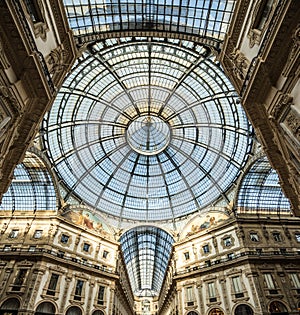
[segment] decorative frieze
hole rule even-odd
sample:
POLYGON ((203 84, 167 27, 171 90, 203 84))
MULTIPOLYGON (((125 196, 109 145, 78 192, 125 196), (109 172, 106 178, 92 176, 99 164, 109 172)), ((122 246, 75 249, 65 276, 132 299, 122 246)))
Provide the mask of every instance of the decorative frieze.
POLYGON ((292 46, 285 66, 283 70, 282 75, 286 77, 288 76, 295 75, 295 71, 293 71, 294 69, 295 68, 299 66, 300 44, 300 24, 298 24, 292 36, 292 46))
POLYGON ((48 62, 49 68, 49 72, 52 74, 59 73, 65 70, 69 67, 69 64, 66 64, 65 61, 67 54, 66 50, 64 49, 63 45, 61 45, 51 51, 49 55, 48 62))
POLYGON ((229 58, 231 61, 231 68, 233 75, 240 80, 243 81, 245 80, 250 64, 249 60, 246 57, 239 49, 235 48, 234 48, 232 52, 229 54, 229 58))

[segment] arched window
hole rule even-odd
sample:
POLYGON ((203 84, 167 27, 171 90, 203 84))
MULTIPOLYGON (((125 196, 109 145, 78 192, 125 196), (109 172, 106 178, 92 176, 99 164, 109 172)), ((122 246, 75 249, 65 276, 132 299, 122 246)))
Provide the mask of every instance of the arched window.
POLYGON ((253 315, 253 311, 251 307, 247 305, 243 304, 238 306, 237 307, 235 310, 235 315, 253 315))
POLYGON ((70 307, 67 311, 66 314, 67 315, 82 315, 82 312, 80 308, 75 306, 70 307))
POLYGON ((209 315, 224 315, 224 312, 218 308, 216 308, 212 309, 209 313, 209 315))
POLYGON ((199 314, 194 311, 192 311, 187 314, 188 315, 197 315, 199 314))
POLYGON ((23 162, 17 165, 14 171, 13 179, 7 191, 3 196, 2 202, 0 206, 0 210, 9 210, 13 211, 18 210, 26 210, 30 211, 43 210, 57 210, 57 202, 56 193, 53 180, 43 160, 33 153, 27 152, 23 162))
POLYGON ((104 312, 100 310, 97 310, 93 312, 92 315, 104 315, 104 312))
POLYGON ((38 306, 36 310, 35 315, 54 315, 55 313, 55 307, 52 303, 48 302, 44 302, 39 305, 38 306))
POLYGON ((18 299, 14 298, 11 298, 7 300, 1 305, 0 312, 1 315, 14 315, 18 314, 18 310, 20 306, 20 303, 18 299))
POLYGON ((271 166, 267 158, 268 157, 261 157, 254 162, 243 178, 238 192, 237 209, 237 213, 264 212, 268 213, 273 211, 274 212, 290 213, 290 205, 289 201, 284 194, 279 183, 279 178, 275 170, 271 166))
POLYGON ((274 301, 272 302, 271 302, 269 307, 270 315, 287 315, 289 314, 287 309, 284 304, 278 301, 274 301))

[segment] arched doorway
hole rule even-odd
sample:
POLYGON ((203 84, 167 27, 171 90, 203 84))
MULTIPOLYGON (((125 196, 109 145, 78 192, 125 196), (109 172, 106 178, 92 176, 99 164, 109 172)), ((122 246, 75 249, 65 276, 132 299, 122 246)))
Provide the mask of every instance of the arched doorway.
POLYGON ((194 311, 191 311, 186 315, 197 315, 199 314, 194 311))
POLYGON ((224 315, 224 312, 218 308, 213 308, 209 313, 209 315, 224 315))
POLYGON ((55 315, 55 307, 52 303, 48 302, 44 302, 39 305, 38 306, 35 312, 35 315, 55 315))
POLYGON ((18 314, 18 310, 20 306, 20 303, 18 299, 15 298, 11 298, 3 302, 0 309, 0 315, 16 315, 18 314))
POLYGON ((103 311, 99 310, 97 310, 93 312, 92 315, 105 315, 103 311))
POLYGON ((235 315, 253 315, 253 311, 251 307, 247 305, 243 304, 239 305, 238 305, 235 310, 235 315))
POLYGON ((76 306, 73 306, 71 307, 67 310, 66 315, 82 315, 82 312, 80 308, 76 306))
POLYGON ((269 309, 270 315, 289 315, 288 311, 285 305, 281 302, 277 301, 274 301, 270 303, 269 309))

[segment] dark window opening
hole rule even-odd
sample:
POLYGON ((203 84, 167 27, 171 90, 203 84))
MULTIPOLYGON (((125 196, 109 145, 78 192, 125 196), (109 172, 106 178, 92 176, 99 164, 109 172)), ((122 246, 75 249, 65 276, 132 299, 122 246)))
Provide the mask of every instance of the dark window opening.
POLYGON ((15 291, 20 291, 23 284, 24 283, 27 272, 27 269, 20 269, 18 272, 13 285, 12 290, 15 291))
POLYGON ((44 22, 39 5, 37 0, 25 0, 25 4, 28 12, 30 16, 33 23, 44 22))
POLYGON ((54 296, 55 294, 56 287, 58 282, 59 276, 58 274, 52 274, 50 280, 46 294, 49 295, 50 295, 54 296))
POLYGON ((84 282, 81 280, 77 280, 76 287, 75 286, 74 300, 76 300, 80 301, 81 299, 82 291, 84 282))
POLYGON ((97 300, 97 304, 102 305, 104 304, 104 299, 105 287, 103 286, 99 286, 99 288, 97 300))
POLYGON ((65 243, 64 244, 68 243, 69 239, 69 236, 64 234, 62 234, 61 239, 61 243, 65 243))

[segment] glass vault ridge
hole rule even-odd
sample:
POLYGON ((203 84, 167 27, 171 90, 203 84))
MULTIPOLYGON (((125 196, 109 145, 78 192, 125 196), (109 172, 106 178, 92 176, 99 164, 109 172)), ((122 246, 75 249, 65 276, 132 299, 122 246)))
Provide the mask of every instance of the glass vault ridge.
POLYGON ((133 292, 137 296, 158 296, 159 294, 169 261, 174 240, 172 236, 162 229, 150 226, 139 226, 128 231, 123 234, 120 240, 123 255, 133 292))
POLYGON ((170 32, 194 35, 200 38, 209 38, 217 42, 222 41, 227 30, 234 6, 236 0, 149 0, 138 0, 134 1, 116 0, 108 1, 104 0, 100 1, 92 0, 64 0, 65 7, 70 26, 79 42, 83 43, 89 41, 91 37, 95 39, 105 36, 108 38, 110 33, 125 31, 145 31, 170 32))

